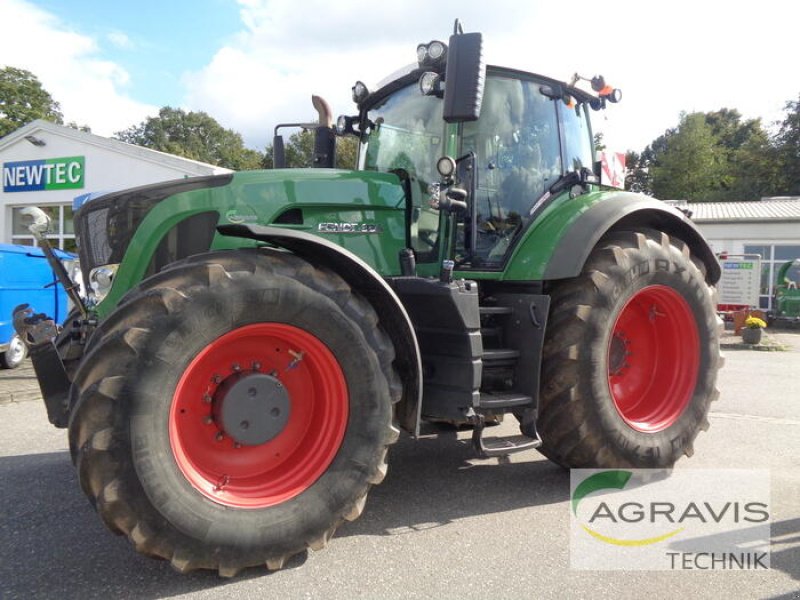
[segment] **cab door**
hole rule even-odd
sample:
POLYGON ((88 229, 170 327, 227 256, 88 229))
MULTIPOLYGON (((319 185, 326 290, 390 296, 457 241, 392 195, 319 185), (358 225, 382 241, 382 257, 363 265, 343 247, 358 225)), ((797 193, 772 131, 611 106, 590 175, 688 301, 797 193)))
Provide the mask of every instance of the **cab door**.
POLYGON ((476 213, 474 223, 464 222, 463 235, 458 236, 456 253, 458 261, 465 268, 484 270, 500 270, 513 242, 530 220, 533 206, 563 174, 565 165, 562 150, 562 134, 559 128, 559 101, 546 96, 539 90, 545 82, 534 77, 524 77, 520 74, 502 71, 488 74, 480 119, 462 125, 462 154, 473 152, 475 156, 476 186, 473 200, 476 213))

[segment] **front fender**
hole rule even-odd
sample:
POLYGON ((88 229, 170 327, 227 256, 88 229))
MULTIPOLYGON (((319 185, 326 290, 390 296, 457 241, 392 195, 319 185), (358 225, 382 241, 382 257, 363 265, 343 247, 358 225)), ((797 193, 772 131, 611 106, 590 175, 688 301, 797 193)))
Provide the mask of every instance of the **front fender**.
POLYGON ((325 239, 304 232, 274 227, 242 224, 238 225, 223 225, 216 228, 221 235, 255 240, 286 249, 315 265, 322 265, 334 271, 369 301, 375 309, 394 346, 396 354, 395 364, 404 383, 404 394, 397 415, 401 425, 415 436, 419 434, 419 429, 422 388, 422 365, 420 351, 411 320, 397 295, 374 269, 353 253, 325 239))

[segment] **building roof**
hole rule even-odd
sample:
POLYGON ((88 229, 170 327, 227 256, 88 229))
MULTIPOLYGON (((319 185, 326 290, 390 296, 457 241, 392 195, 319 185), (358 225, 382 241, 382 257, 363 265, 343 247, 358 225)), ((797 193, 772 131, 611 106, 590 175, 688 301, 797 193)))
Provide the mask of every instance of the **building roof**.
POLYGON ((230 173, 230 169, 150 149, 60 125, 39 119, 29 123, 0 139, 0 153, 5 149, 20 140, 41 131, 66 138, 70 138, 80 143, 91 145, 122 154, 143 161, 156 163, 198 175, 208 175, 230 173))
POLYGON ((734 202, 700 202, 696 203, 680 202, 668 202, 674 206, 692 211, 692 220, 699 223, 728 222, 788 222, 800 221, 800 199, 780 198, 778 199, 765 199, 758 201, 734 202))

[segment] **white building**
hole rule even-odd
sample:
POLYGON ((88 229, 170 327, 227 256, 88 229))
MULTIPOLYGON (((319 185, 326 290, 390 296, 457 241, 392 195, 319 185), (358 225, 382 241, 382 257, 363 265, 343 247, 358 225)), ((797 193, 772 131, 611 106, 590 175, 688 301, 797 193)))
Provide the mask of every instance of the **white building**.
POLYGON ((32 245, 33 240, 19 211, 26 206, 35 205, 48 212, 52 220, 51 239, 65 250, 75 250, 74 233, 72 223, 72 203, 74 198, 87 193, 112 191, 180 178, 227 173, 232 171, 224 168, 152 150, 44 121, 36 120, 0 139, 0 164, 2 168, 2 189, 0 193, 0 242, 32 245))
POLYGON ((692 219, 707 239, 717 254, 726 253, 730 255, 755 254, 760 255, 762 268, 760 296, 760 308, 770 309, 777 271, 783 263, 800 257, 800 198, 785 198, 777 197, 748 202, 670 203, 692 211, 692 219))

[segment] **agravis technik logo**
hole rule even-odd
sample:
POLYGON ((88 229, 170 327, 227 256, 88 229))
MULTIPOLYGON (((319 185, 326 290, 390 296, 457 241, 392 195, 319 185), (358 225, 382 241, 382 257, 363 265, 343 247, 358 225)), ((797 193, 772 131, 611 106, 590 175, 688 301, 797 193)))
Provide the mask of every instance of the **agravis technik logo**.
POLYGON ((667 471, 663 470, 573 470, 570 507, 571 529, 571 561, 573 568, 600 569, 746 570, 768 568, 770 523, 769 502, 769 475, 768 471, 710 470, 667 471))

